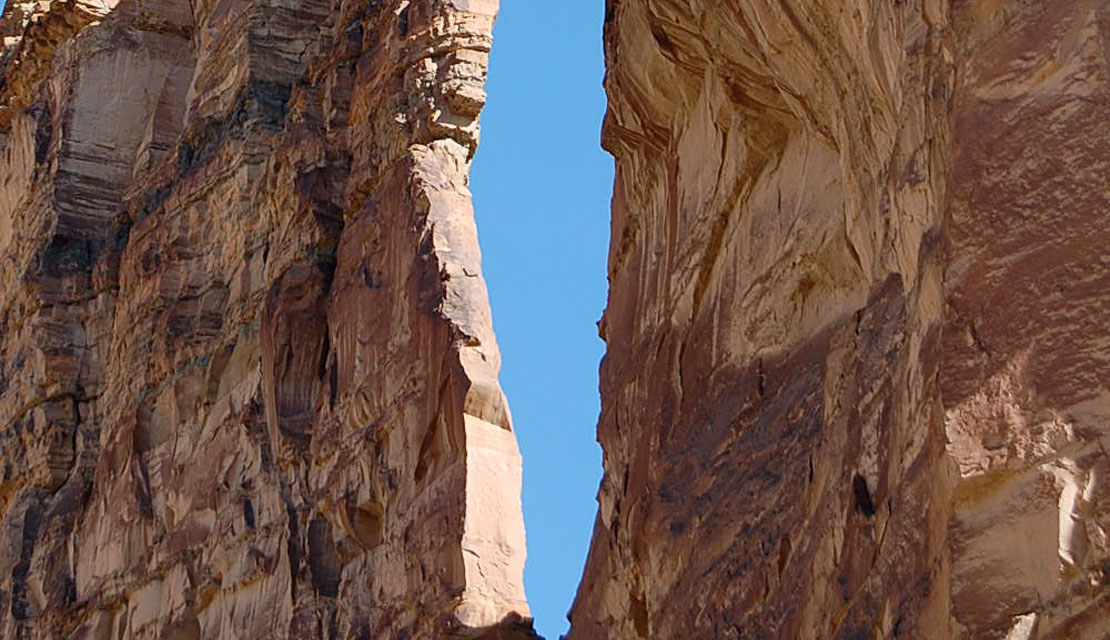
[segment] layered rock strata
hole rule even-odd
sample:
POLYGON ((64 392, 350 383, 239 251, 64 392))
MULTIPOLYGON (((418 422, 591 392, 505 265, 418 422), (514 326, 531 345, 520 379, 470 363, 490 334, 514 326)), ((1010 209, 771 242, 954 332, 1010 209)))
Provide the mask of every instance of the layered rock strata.
POLYGON ((599 426, 605 469, 589 560, 572 616, 572 638, 1102 638, 1108 633, 1107 456, 1110 284, 1106 119, 1110 62, 1110 5, 1104 2, 789 0, 608 0, 605 33, 609 106, 602 141, 616 159, 608 307, 600 328, 609 350, 602 368, 602 414, 599 426))
POLYGON ((0 97, 0 457, 0 635, 7 638, 337 638, 530 637, 522 585, 524 535, 520 507, 520 462, 507 405, 497 381, 498 360, 466 181, 476 142, 496 0, 57 0, 8 3, 3 16, 0 97))

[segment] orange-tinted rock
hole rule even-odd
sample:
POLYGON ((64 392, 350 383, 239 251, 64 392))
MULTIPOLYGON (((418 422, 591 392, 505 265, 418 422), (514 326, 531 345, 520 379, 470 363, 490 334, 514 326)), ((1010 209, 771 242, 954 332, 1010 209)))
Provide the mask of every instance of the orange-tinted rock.
POLYGON ((572 616, 572 638, 778 637, 787 638, 925 637, 947 619, 947 593, 937 586, 946 572, 943 422, 937 379, 943 303, 939 241, 948 147, 945 128, 951 79, 943 15, 931 15, 918 3, 884 4, 852 21, 840 12, 851 3, 651 3, 625 0, 610 4, 606 39, 610 104, 603 141, 617 159, 609 304, 601 329, 609 348, 602 370, 603 411, 598 433, 606 456, 598 522, 584 580, 572 616))
POLYGON ((0 90, 0 296, 3 330, 0 346, 0 448, 5 466, 0 486, 0 636, 15 638, 330 638, 531 637, 522 585, 524 535, 520 507, 520 462, 508 409, 496 379, 500 360, 492 331, 466 177, 477 139, 495 2, 201 0, 9 3, 0 26, 4 80, 0 90))

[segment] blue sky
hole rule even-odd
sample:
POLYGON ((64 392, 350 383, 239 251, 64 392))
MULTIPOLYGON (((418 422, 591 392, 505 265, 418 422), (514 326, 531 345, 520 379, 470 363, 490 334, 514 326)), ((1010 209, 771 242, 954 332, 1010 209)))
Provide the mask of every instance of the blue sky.
POLYGON ((503 356, 502 383, 510 402, 524 462, 524 507, 529 555, 525 575, 526 588, 538 632, 553 640, 567 629, 566 615, 580 579, 596 510, 595 497, 601 473, 601 455, 595 436, 599 407, 597 369, 605 348, 595 328, 606 302, 606 268, 613 161, 599 147, 600 126, 605 107, 601 34, 604 0, 563 0, 559 2, 503 0, 494 39, 481 143, 473 167, 471 183, 496 332, 503 356))

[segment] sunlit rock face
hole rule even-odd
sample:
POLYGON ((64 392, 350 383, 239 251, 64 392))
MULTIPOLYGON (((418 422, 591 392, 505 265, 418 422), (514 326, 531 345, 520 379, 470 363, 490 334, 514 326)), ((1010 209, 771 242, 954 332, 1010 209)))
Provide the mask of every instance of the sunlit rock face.
POLYGON ((7 638, 334 638, 531 637, 522 585, 524 534, 519 501, 521 467, 508 407, 497 381, 498 361, 466 178, 475 147, 496 3, 490 0, 125 0, 118 2, 9 2, 0 25, 0 398, 0 636, 7 638))
POLYGON ((609 349, 602 368, 601 440, 605 469, 590 557, 572 614, 571 638, 1101 638, 1107 635, 1110 569, 1107 452, 1110 448, 1110 293, 1110 148, 1105 125, 1110 107, 1110 4, 1092 1, 790 0, 608 0, 605 36, 609 106, 603 137, 616 162, 608 308, 600 327, 609 349))

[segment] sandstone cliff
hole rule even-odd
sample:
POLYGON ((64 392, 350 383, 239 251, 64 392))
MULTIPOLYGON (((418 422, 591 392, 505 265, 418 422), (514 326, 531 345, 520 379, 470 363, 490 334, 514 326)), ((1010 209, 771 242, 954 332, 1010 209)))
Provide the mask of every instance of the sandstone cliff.
MULTIPOLYGON (((607 0, 606 39, 610 104, 603 139, 617 161, 599 433, 606 461, 592 549, 572 616, 573 640, 656 638, 1105 638, 1110 632, 1110 343, 1110 132, 1110 3, 1100 0, 607 0)), ((2 638, 532 638, 521 580, 524 556, 519 457, 504 395, 467 186, 496 5, 494 0, 13 0, 0 21, 0 633, 2 638)))
POLYGON ((497 382, 498 362, 466 182, 475 147, 496 0, 12 0, 0 22, 0 323, 0 460, 0 636, 7 638, 411 638, 530 635, 522 586, 524 537, 520 506, 520 462, 506 402, 497 382))
POLYGON ((898 2, 871 0, 608 0, 605 37, 610 104, 603 137, 617 164, 609 270, 611 299, 600 329, 609 349, 602 370, 603 410, 598 432, 606 462, 598 518, 584 580, 573 611, 571 638, 1105 638, 1110 631, 1110 504, 1105 483, 1110 443, 1110 286, 1110 154, 1105 125, 1110 111, 1110 4, 1093 0, 909 0, 898 2))

